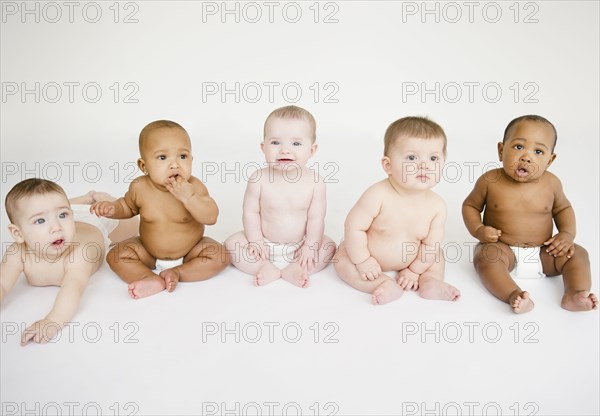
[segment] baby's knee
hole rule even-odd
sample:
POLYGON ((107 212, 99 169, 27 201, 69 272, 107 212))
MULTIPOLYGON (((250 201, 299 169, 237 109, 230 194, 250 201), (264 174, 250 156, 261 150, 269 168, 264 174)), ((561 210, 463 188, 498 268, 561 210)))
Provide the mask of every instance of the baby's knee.
POLYGON ((227 249, 223 244, 216 242, 211 242, 204 247, 201 252, 199 256, 207 261, 215 264, 220 265, 224 268, 230 263, 230 256, 227 249))
POLYGON ((579 258, 583 260, 589 261, 589 255, 587 250, 581 246, 580 246, 576 244, 574 246, 574 253, 573 258, 579 258))

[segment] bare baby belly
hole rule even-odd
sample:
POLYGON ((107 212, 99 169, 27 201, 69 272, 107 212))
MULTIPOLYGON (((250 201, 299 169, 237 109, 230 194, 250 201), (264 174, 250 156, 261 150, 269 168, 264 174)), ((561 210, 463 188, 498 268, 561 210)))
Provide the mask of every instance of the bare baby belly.
POLYGON ((371 254, 379 263, 384 271, 394 271, 401 270, 409 266, 416 257, 418 252, 419 244, 418 242, 410 242, 399 240, 389 240, 372 241, 369 242, 369 250, 371 254))

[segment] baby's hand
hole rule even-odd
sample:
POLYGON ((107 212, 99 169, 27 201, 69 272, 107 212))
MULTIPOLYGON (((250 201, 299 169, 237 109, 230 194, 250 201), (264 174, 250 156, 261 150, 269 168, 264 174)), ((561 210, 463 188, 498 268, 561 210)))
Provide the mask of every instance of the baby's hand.
POLYGON ((304 270, 308 270, 309 267, 314 268, 316 265, 316 250, 312 247, 308 246, 307 244, 303 244, 296 252, 296 257, 299 261, 300 265, 304 270))
POLYGON ((111 218, 115 213, 115 207, 113 202, 104 201, 94 203, 90 207, 90 212, 98 216, 111 218))
POLYGON ((496 229, 492 227, 483 225, 479 227, 476 231, 476 237, 480 242, 485 243, 497 242, 501 235, 501 230, 496 229))
POLYGON ((180 176, 176 176, 172 178, 168 178, 165 186, 168 191, 178 200, 183 203, 188 199, 194 194, 194 190, 192 184, 180 176))
POLYGON ((30 340, 37 343, 46 343, 55 337, 58 332, 62 327, 57 323, 47 319, 43 319, 36 322, 30 326, 22 333, 21 338, 21 346, 25 346, 30 340))
POLYGON ((574 252, 574 240, 573 236, 569 233, 565 232, 559 232, 554 236, 549 239, 543 243, 546 247, 546 252, 555 257, 558 257, 566 255, 568 259, 573 256, 574 252))
POLYGON ((254 260, 258 261, 262 259, 267 261, 269 258, 269 246, 263 241, 265 240, 261 240, 256 242, 250 242, 247 246, 247 250, 250 257, 254 260))
POLYGON ((382 272, 381 266, 375 258, 371 257, 361 263, 355 265, 360 275, 363 280, 374 280, 378 278, 382 272))
POLYGON ((415 273, 408 268, 401 270, 398 274, 396 279, 398 284, 405 290, 418 290, 418 283, 419 275, 415 273))

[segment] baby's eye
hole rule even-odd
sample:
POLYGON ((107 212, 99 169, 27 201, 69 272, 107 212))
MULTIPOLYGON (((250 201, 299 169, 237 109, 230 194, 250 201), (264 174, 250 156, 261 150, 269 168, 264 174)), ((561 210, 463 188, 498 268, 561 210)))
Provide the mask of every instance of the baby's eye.
POLYGON ((302 143, 300 142, 293 142, 293 146, 302 146, 302 143))
POLYGON ((180 156, 181 160, 183 160, 187 159, 187 155, 183 154, 180 156))
POLYGON ((535 149, 535 154, 538 155, 542 155, 545 153, 541 150, 537 149, 536 151, 535 149))
POLYGON ((162 155, 158 156, 158 159, 162 161, 162 160, 166 160, 166 156, 165 155, 162 155))
POLYGON ((69 213, 65 211, 66 212, 62 212, 59 214, 59 218, 64 219, 68 217, 69 215, 69 213))
POLYGON ((272 145, 278 145, 280 144, 279 141, 275 140, 273 140, 269 143, 272 145))
POLYGON ((415 161, 416 160, 416 156, 414 155, 410 155, 406 158, 411 161, 415 161))
POLYGON ((41 225, 41 224, 45 223, 45 219, 41 218, 39 218, 35 220, 34 223, 35 224, 41 225))
POLYGON ((439 160, 439 157, 437 156, 431 156, 430 159, 431 161, 435 161, 434 162, 439 160))
POLYGON ((514 149, 518 150, 522 150, 524 148, 523 145, 516 145, 515 144, 514 149))

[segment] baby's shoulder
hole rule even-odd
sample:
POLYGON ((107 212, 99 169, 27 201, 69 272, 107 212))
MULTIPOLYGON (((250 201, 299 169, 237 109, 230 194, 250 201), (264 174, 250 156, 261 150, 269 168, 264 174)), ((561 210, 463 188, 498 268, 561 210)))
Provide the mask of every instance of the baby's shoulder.
POLYGON ((556 175, 551 172, 547 171, 546 170, 542 176, 542 184, 543 182, 545 186, 562 186, 560 180, 556 175))
POLYGON ((4 253, 3 263, 7 266, 14 268, 19 269, 19 271, 23 271, 25 260, 24 254, 26 254, 25 243, 12 242, 6 249, 4 253))

